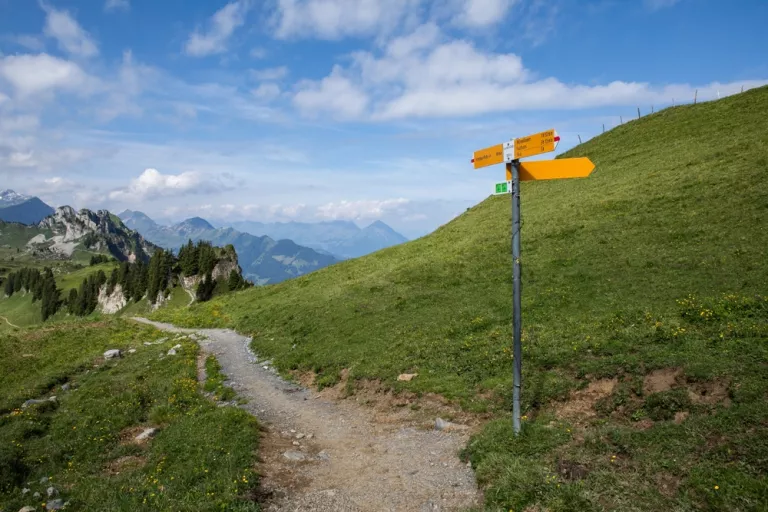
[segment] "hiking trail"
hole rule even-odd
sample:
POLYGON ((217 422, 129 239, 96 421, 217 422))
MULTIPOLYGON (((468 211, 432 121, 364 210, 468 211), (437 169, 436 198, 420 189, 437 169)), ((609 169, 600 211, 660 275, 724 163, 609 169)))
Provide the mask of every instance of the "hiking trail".
POLYGON ((231 330, 217 329, 184 329, 143 319, 134 319, 168 332, 199 333, 201 352, 215 355, 238 395, 249 401, 241 407, 257 417, 265 427, 260 443, 261 501, 266 511, 291 511, 306 510, 335 512, 402 511, 452 511, 480 505, 483 499, 477 488, 473 470, 458 458, 458 454, 468 441, 469 429, 438 431, 414 420, 410 408, 397 404, 385 410, 360 403, 354 398, 338 400, 326 392, 316 392, 284 380, 274 371, 268 361, 261 361, 249 350, 250 339, 231 330))
POLYGON ((4 320, 9 326, 13 328, 20 329, 21 327, 14 324, 7 318, 3 316, 0 316, 0 318, 4 320))

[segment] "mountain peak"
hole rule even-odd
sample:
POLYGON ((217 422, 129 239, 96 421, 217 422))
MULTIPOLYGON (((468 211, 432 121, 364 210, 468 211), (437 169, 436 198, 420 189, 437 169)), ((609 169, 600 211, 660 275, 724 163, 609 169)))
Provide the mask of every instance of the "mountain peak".
POLYGON ((30 197, 16 192, 8 188, 7 190, 0 192, 0 207, 13 206, 28 201, 30 197))
POLYGON ((199 217, 193 217, 186 220, 179 224, 179 227, 183 227, 188 229, 201 230, 214 230, 215 228, 207 221, 199 217))

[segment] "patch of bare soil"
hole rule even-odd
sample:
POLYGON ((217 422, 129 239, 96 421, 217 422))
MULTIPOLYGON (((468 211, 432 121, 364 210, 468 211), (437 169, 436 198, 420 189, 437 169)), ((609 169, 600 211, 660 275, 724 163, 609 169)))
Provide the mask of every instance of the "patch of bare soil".
MULTIPOLYGON (((485 421, 491 418, 491 414, 478 414, 468 413, 442 396, 434 393, 425 393, 420 396, 412 392, 404 391, 396 392, 392 389, 384 386, 379 379, 359 379, 349 384, 349 369, 344 369, 341 373, 341 380, 334 386, 328 387, 318 392, 320 397, 330 400, 349 400, 373 409, 375 421, 382 424, 408 424, 412 426, 428 429, 433 427, 437 417, 465 426, 470 427, 473 431, 485 421)), ((295 378, 305 387, 311 387, 317 376, 312 372, 294 373, 295 378)))
POLYGON ((105 469, 105 473, 112 475, 118 475, 123 472, 131 471, 139 469, 146 465, 147 461, 146 457, 136 456, 124 456, 110 462, 105 469))
POLYGON ((655 370, 648 374, 644 379, 644 383, 643 387, 646 395, 654 393, 667 391, 673 388, 682 374, 682 370, 678 368, 665 368, 663 369, 655 370))
POLYGON ((693 403, 699 405, 716 405, 721 404, 728 408, 731 404, 728 390, 729 386, 726 382, 715 380, 716 381, 698 382, 689 387, 688 392, 690 398, 693 403))
POLYGON ((680 478, 670 474, 662 472, 656 475, 656 482, 660 493, 665 496, 671 498, 676 496, 681 482, 680 478))
POLYGON ((558 417, 576 420, 582 420, 594 417, 597 413, 595 409, 595 404, 600 400, 611 395, 618 384, 618 378, 602 379, 592 382, 584 389, 573 391, 567 401, 557 404, 555 408, 555 412, 558 417))

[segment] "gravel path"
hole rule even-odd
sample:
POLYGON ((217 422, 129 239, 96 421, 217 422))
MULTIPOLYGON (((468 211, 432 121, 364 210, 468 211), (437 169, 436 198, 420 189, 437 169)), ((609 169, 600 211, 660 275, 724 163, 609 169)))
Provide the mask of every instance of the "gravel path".
POLYGON ((263 496, 266 511, 438 511, 461 510, 482 503, 472 469, 460 461, 457 454, 467 443, 467 431, 449 432, 424 429, 377 413, 374 409, 351 400, 332 400, 281 379, 266 361, 259 361, 248 348, 249 339, 229 330, 182 329, 141 319, 135 319, 167 331, 197 334, 202 351, 216 356, 235 390, 249 401, 244 408, 259 418, 266 427, 260 449, 263 496))

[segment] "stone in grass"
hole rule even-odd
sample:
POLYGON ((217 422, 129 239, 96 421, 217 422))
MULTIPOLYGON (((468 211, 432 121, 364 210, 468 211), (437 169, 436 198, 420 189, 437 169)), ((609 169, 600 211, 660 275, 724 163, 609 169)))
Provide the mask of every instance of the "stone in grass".
POLYGON ((33 498, 37 500, 39 500, 42 496, 39 492, 35 492, 33 495, 33 498))
POLYGON ((18 511, 21 512, 34 512, 36 511, 35 507, 29 506, 25 506, 18 511))
POLYGON ((144 442, 155 436, 157 432, 157 428, 146 428, 142 433, 137 436, 136 435, 135 441, 138 442, 144 442))
POLYGON ((418 372, 413 374, 401 374, 399 375, 397 380, 400 381, 405 381, 407 382, 412 380, 416 377, 418 376, 418 372))
POLYGON ((118 349, 112 349, 105 352, 104 353, 104 358, 108 360, 110 359, 119 358, 122 356, 122 352, 118 349))
POLYGON ((31 492, 31 489, 27 488, 23 488, 21 493, 22 495, 23 496, 24 496, 31 492))
POLYGON ((51 397, 51 399, 44 400, 36 399, 32 399, 25 401, 22 405, 22 409, 25 409, 32 406, 44 404, 50 402, 56 402, 56 397, 51 397))
POLYGON ((46 492, 49 499, 54 497, 57 496, 58 496, 59 492, 58 491, 55 487, 51 486, 50 488, 49 486, 46 492))
POLYGON ((168 351, 167 355, 172 356, 177 355, 177 350, 181 349, 183 347, 179 344, 178 344, 172 348, 168 351))
POLYGON ((62 385, 61 388, 62 391, 67 391, 71 389, 71 385, 70 383, 66 383, 62 385))
POLYGON ((138 351, 135 349, 129 349, 129 354, 134 354, 138 351))
POLYGON ((49 482, 50 478, 48 477, 42 477, 39 482, 41 484, 45 484, 49 482))
POLYGON ((65 507, 64 506, 63 500, 59 499, 49 501, 46 505, 46 510, 61 510, 65 507))

